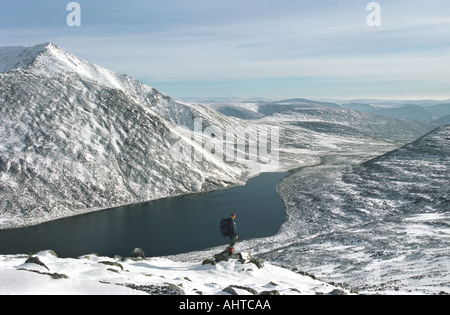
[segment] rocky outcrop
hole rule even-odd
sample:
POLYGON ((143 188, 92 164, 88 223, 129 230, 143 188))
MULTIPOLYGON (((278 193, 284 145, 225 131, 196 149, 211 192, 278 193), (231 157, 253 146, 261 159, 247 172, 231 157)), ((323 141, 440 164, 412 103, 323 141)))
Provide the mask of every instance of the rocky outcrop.
POLYGON ((142 291, 147 293, 151 295, 185 295, 185 294, 184 290, 180 288, 180 287, 173 284, 168 284, 160 286, 154 285, 142 285, 128 284, 124 284, 124 286, 125 286, 132 289, 142 291))
POLYGON ((264 264, 264 260, 254 257, 249 253, 246 252, 229 254, 227 250, 226 250, 222 252, 218 254, 217 254, 212 258, 205 259, 202 264, 204 265, 206 264, 210 264, 214 265, 222 261, 225 261, 236 260, 242 264, 252 263, 258 267, 259 269, 263 268, 264 264))
POLYGON ((131 254, 131 257, 134 258, 140 258, 144 259, 145 258, 145 254, 143 250, 140 248, 135 248, 131 254))

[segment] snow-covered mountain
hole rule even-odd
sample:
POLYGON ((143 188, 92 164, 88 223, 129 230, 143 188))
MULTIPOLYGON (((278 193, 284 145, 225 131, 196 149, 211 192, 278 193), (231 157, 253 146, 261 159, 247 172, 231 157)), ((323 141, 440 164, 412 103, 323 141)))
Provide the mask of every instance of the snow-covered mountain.
POLYGON ((0 222, 2 227, 33 224, 79 213, 187 193, 197 192, 239 184, 244 177, 244 167, 235 163, 225 163, 209 153, 204 153, 201 160, 180 161, 172 152, 175 143, 182 140, 194 146, 189 129, 193 130, 195 119, 201 119, 206 126, 219 122, 224 126, 236 124, 233 120, 208 108, 181 103, 125 75, 115 73, 80 59, 52 44, 48 43, 31 47, 9 47, 0 49, 0 154, 0 222))

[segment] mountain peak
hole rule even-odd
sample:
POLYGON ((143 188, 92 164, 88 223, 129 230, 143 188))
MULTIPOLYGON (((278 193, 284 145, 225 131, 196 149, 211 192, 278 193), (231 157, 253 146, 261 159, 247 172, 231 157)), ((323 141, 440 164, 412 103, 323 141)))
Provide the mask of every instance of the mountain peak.
POLYGON ((18 68, 26 68, 45 76, 52 76, 56 73, 71 73, 76 74, 82 77, 109 87, 123 89, 122 75, 93 64, 75 56, 54 44, 49 42, 27 47, 22 46, 0 47, 0 74, 18 68))
POLYGON ((47 49, 51 43, 45 43, 34 46, 28 47, 22 46, 18 46, 0 47, 0 73, 8 71, 19 67, 26 68, 30 66, 33 63, 37 56, 47 49))
POLYGON ((67 80, 74 82, 84 82, 85 85, 94 85, 103 88, 120 90, 124 92, 134 100, 140 103, 145 104, 152 108, 166 119, 176 124, 181 124, 185 121, 183 114, 186 111, 191 112, 190 105, 178 103, 171 98, 148 86, 124 74, 117 73, 82 59, 72 54, 52 43, 49 42, 29 47, 20 46, 10 47, 0 47, 0 74, 17 69, 26 70, 27 73, 32 74, 42 80, 61 81, 63 86, 67 84, 67 80), (154 101, 149 104, 149 100, 156 100, 154 101), (179 108, 174 111, 174 107, 179 108))

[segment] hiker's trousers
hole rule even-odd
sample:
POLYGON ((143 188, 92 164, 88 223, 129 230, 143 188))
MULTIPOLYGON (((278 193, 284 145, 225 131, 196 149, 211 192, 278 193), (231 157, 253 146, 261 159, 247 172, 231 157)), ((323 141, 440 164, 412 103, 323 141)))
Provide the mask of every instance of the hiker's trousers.
POLYGON ((237 240, 237 236, 230 236, 230 243, 229 243, 231 248, 233 248, 237 240))

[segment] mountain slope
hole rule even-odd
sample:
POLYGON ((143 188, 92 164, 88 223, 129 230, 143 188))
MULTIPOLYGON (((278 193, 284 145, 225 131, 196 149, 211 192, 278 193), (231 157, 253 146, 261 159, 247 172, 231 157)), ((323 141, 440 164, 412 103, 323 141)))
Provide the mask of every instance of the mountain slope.
POLYGON ((434 121, 437 125, 443 126, 448 125, 450 124, 450 115, 443 117, 434 121))
POLYGON ((375 113, 379 115, 384 116, 391 117, 399 119, 405 119, 414 121, 425 122, 429 122, 433 120, 433 117, 431 113, 423 107, 415 105, 409 105, 411 106, 406 106, 398 108, 384 108, 378 109, 375 113))
POLYGON ((343 103, 342 107, 363 112, 379 115, 381 116, 427 123, 432 122, 445 116, 450 114, 450 104, 446 101, 424 101, 394 102, 386 102, 373 100, 370 104, 362 103, 343 103))
POLYGON ((0 67, 4 72, 0 74, 0 226, 5 227, 28 225, 80 213, 180 194, 196 192, 240 183, 244 168, 236 163, 227 164, 206 152, 201 161, 191 160, 179 160, 172 152, 174 144, 181 139, 191 144, 191 133, 185 131, 194 126, 194 118, 201 118, 205 124, 221 121, 224 125, 236 123, 230 119, 206 108, 180 103, 161 93, 127 76, 114 73, 73 56, 52 44, 44 44, 28 48, 18 47, 0 50, 0 67))
MULTIPOLYGON (((88 88, 91 84, 101 88, 117 89, 124 92, 135 101, 153 110, 166 120, 175 124, 191 127, 193 123, 193 115, 212 114, 208 109, 200 106, 194 106, 189 104, 178 102, 154 89, 124 74, 119 74, 83 60, 67 52, 51 43, 47 43, 29 47, 6 47, 0 48, 0 72, 6 72, 10 71, 10 75, 23 75, 30 73, 55 81, 60 81, 60 86, 56 88, 63 89, 69 85, 76 83, 77 80, 81 80, 83 84, 78 84, 80 93, 84 91, 83 87, 88 88), (62 84, 69 84, 65 86, 62 84)), ((52 93, 57 94, 58 90, 52 93)))
POLYGON ((407 293, 438 293, 442 291, 449 293, 448 286, 450 231, 450 188, 448 184, 450 179, 450 125, 438 129, 403 147, 361 164, 350 167, 337 166, 325 163, 300 170, 282 182, 278 190, 287 204, 289 219, 274 242, 284 244, 280 249, 276 247, 264 256, 268 259, 276 259, 293 267, 299 266, 327 281, 344 282, 362 292, 407 293))

